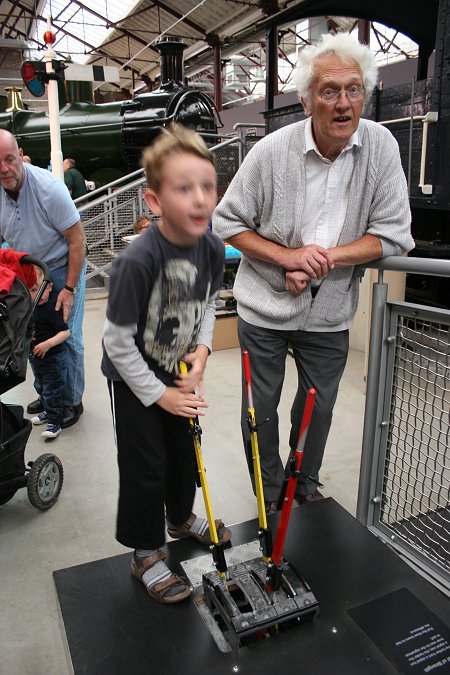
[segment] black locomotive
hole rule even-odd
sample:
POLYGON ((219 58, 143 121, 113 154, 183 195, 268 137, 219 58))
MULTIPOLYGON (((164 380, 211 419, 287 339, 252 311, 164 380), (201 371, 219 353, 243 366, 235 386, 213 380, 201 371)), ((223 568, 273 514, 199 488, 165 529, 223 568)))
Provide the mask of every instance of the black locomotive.
MULTIPOLYGON (((197 131, 210 145, 221 124, 212 101, 207 94, 185 84, 183 76, 183 52, 186 45, 177 37, 166 37, 155 45, 160 51, 161 83, 159 88, 149 93, 138 95, 129 101, 100 104, 93 103, 92 87, 90 83, 59 82, 60 119, 62 151, 64 156, 75 158, 79 169, 86 179, 94 181, 98 187, 139 168, 142 149, 152 142, 163 126, 178 122, 197 131)), ((30 155, 34 164, 47 169, 50 155, 49 122, 47 112, 34 112, 20 108, 11 112, 0 113, 0 127, 10 130, 16 137, 25 154, 30 155)))
POLYGON ((133 100, 122 104, 120 112, 123 118, 121 130, 122 147, 128 170, 132 171, 139 167, 142 149, 151 143, 164 125, 176 122, 196 130, 208 142, 217 131, 217 127, 220 123, 215 115, 212 100, 204 93, 183 84, 183 52, 186 46, 177 38, 167 38, 156 43, 161 55, 161 85, 159 89, 149 93, 136 96, 133 100))

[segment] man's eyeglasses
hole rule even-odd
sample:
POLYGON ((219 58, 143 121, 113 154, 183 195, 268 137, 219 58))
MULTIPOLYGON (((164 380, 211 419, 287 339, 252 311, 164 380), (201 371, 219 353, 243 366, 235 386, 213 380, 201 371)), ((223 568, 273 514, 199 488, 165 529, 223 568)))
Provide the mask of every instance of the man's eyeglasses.
POLYGON ((335 103, 338 99, 342 93, 345 93, 349 101, 354 102, 361 100, 364 96, 365 92, 365 88, 362 86, 352 86, 348 88, 339 90, 331 88, 327 88, 320 92, 313 92, 319 96, 324 103, 335 103))

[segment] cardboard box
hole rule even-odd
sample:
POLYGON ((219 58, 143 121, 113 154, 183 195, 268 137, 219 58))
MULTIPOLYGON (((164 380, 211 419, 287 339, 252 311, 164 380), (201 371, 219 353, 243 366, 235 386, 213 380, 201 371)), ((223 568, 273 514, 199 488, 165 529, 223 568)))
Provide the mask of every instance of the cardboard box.
POLYGON ((239 347, 239 344, 237 332, 237 314, 223 313, 217 312, 213 336, 212 347, 213 352, 215 351, 239 347))

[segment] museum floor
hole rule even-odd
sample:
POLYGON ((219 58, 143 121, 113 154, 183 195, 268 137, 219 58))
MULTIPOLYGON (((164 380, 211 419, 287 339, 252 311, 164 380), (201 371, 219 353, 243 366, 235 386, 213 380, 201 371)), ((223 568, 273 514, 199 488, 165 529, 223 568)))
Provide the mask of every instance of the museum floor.
MULTIPOLYGON (((84 324, 86 367, 86 392, 83 400, 85 411, 77 425, 63 431, 57 439, 47 442, 40 436, 41 427, 34 428, 27 446, 26 460, 35 459, 45 452, 55 452, 64 466, 64 483, 58 503, 47 512, 39 512, 30 505, 25 488, 19 490, 10 502, 0 507, 0 672, 4 675, 66 675, 72 671, 65 645, 64 632, 52 571, 116 555, 127 551, 113 539, 117 492, 117 474, 113 434, 106 382, 100 371, 101 334, 107 300, 97 297, 87 299, 84 324)), ((205 396, 211 406, 202 422, 203 431, 202 446, 214 514, 230 524, 246 521, 257 516, 256 502, 251 490, 241 440, 239 421, 240 393, 240 353, 237 348, 213 352, 207 370, 205 396)), ((354 516, 356 508, 365 396, 363 352, 351 350, 336 406, 321 477, 324 495, 331 497, 354 516)), ((281 446, 287 455, 290 404, 296 380, 295 368, 288 363, 285 388, 280 409, 281 446)), ((30 373, 27 381, 3 396, 2 401, 25 405, 35 397, 30 373)), ((205 513, 199 490, 195 510, 205 513)))

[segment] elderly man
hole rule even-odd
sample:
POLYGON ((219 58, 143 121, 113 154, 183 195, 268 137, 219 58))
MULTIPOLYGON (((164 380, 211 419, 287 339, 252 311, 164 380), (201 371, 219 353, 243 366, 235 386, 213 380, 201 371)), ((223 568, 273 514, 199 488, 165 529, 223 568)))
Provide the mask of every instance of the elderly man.
MULTIPOLYGON (((85 288, 85 239, 79 215, 63 182, 48 171, 23 162, 23 152, 18 147, 15 137, 8 131, 0 130, 0 235, 16 250, 26 252, 48 264, 54 288, 58 293, 56 309, 63 308, 64 320, 68 323, 71 335, 67 342, 68 362, 68 372, 64 397, 65 412, 61 427, 67 427, 77 422, 83 410, 82 399, 84 388, 84 353, 82 331, 85 288)), ((38 399, 27 407, 27 413, 35 414, 43 411, 42 401, 38 399)))
MULTIPOLYGON (((298 374, 298 388, 291 412, 290 454, 295 450, 307 391, 313 386, 318 393, 304 453, 302 469, 296 496, 300 504, 323 498, 317 487, 334 405, 348 353, 348 333, 357 305, 360 274, 356 266, 389 255, 400 255, 412 249, 409 201, 397 143, 387 128, 361 118, 365 100, 375 87, 377 70, 370 50, 347 35, 324 35, 318 44, 301 51, 296 86, 308 119, 279 129, 259 142, 246 158, 215 211, 212 229, 243 254, 233 290, 237 301, 239 342, 250 354, 255 412, 259 421, 270 419, 257 429, 267 512, 273 511, 285 473, 279 454, 278 406, 282 389, 288 348, 292 349, 298 374)), ((242 425, 245 441, 249 435, 244 402, 242 425)))

